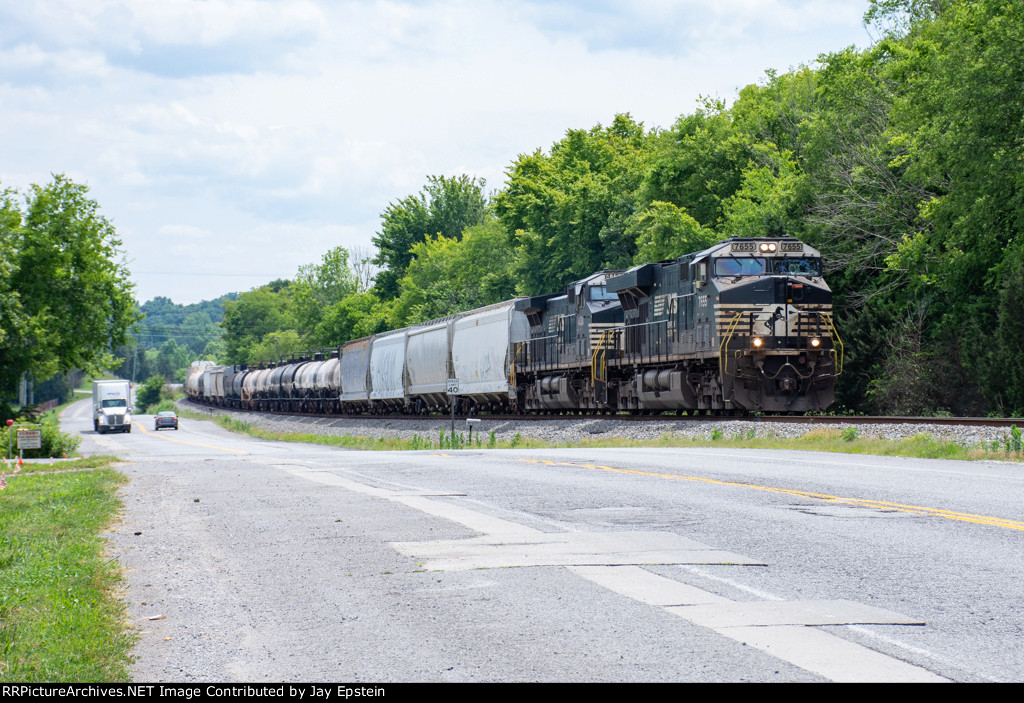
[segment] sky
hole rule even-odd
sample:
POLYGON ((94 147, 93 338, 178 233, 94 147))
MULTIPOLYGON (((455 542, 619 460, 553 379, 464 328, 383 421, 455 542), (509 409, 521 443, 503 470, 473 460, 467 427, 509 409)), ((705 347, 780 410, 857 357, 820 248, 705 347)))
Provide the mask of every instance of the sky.
POLYGON ((608 124, 617 113, 628 113, 649 128, 666 128, 696 109, 701 95, 732 101, 741 87, 761 81, 768 68, 783 72, 850 45, 866 48, 872 37, 861 21, 868 0, 351 0, 0 0, 0 187, 23 191, 60 173, 88 186, 103 215, 116 227, 140 303, 161 295, 185 305, 289 277, 337 245, 373 254, 372 239, 387 205, 422 190, 428 174, 485 178, 488 192, 503 187, 506 170, 519 154, 548 149, 569 130, 608 124))

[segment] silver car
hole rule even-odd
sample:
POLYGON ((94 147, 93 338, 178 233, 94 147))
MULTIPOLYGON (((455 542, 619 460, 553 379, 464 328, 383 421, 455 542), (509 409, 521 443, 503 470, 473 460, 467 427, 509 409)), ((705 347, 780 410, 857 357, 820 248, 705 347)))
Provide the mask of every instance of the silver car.
POLYGON ((172 411, 162 411, 155 416, 155 430, 159 430, 162 428, 172 428, 178 431, 178 419, 176 413, 172 411))

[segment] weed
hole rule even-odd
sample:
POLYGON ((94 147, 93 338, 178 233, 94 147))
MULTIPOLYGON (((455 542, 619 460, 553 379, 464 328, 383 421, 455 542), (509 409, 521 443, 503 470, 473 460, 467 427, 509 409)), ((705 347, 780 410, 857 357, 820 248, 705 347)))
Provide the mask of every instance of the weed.
POLYGON ((409 449, 415 450, 432 449, 433 447, 432 443, 428 440, 419 436, 418 434, 414 434, 409 449))
POLYGON ((439 431, 439 448, 455 450, 465 448, 467 439, 463 433, 453 433, 446 436, 443 427, 439 431))
POLYGON ((859 430, 855 427, 844 427, 841 433, 841 439, 847 442, 851 442, 859 438, 859 430))
POLYGON ((1010 429, 1010 433, 1005 442, 1006 451, 1008 452, 1021 453, 1024 443, 1022 440, 1022 430, 1015 425, 1012 425, 1010 429))

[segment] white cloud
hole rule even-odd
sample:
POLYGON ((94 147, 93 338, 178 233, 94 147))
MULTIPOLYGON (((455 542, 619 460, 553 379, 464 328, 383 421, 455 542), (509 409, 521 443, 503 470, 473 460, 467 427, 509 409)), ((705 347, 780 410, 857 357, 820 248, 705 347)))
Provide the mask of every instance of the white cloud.
POLYGON ((668 126, 703 94, 731 98, 740 86, 757 81, 765 68, 783 69, 858 40, 863 0, 822 3, 782 0, 591 2, 509 2, 456 0, 316 2, 309 0, 42 0, 0 8, 0 134, 6 146, 0 181, 15 187, 48 180, 50 172, 65 172, 88 183, 104 212, 121 230, 131 259, 138 273, 142 299, 161 293, 186 302, 286 276, 337 244, 368 246, 386 204, 421 189, 428 174, 484 176, 490 188, 501 187, 504 171, 517 154, 548 147, 570 128, 589 127, 626 111, 649 126, 668 126))

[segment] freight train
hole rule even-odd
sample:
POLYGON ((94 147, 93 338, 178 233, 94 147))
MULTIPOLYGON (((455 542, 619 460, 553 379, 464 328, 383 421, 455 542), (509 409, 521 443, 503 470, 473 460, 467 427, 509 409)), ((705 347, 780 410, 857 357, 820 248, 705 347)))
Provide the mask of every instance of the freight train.
POLYGON ((511 300, 348 342, 334 350, 251 366, 218 366, 210 362, 193 362, 186 379, 187 396, 198 402, 237 409, 327 414, 456 413, 658 413, 662 412, 724 414, 740 412, 790 413, 825 410, 834 400, 835 383, 843 364, 842 342, 833 323, 831 291, 825 281, 820 252, 796 239, 782 238, 733 238, 676 259, 637 266, 626 271, 604 270, 572 283, 560 292, 511 300))

